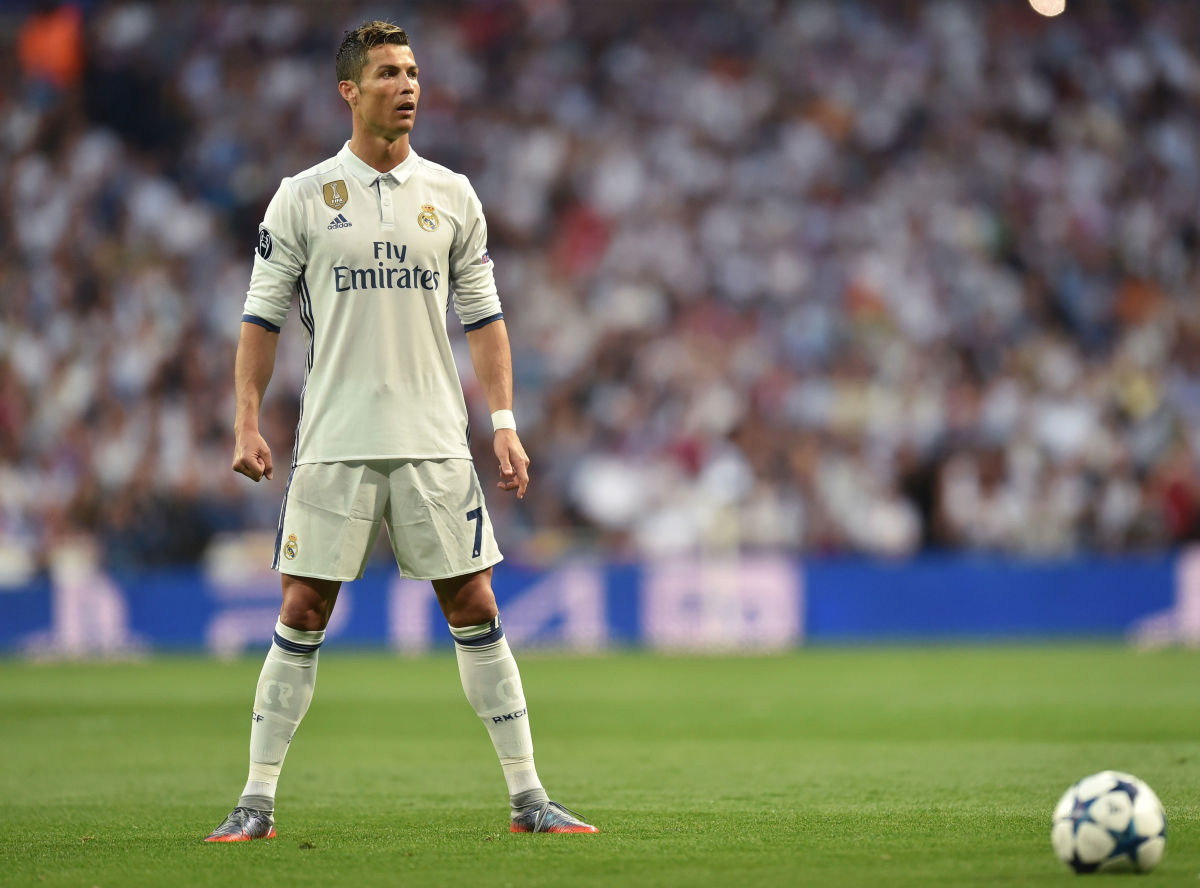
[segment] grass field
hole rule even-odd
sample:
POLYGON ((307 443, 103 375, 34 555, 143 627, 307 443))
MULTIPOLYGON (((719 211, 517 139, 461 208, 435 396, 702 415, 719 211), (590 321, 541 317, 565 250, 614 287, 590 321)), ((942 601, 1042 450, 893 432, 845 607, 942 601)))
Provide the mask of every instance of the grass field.
POLYGON ((126 664, 32 665, 0 660, 0 885, 64 886, 553 885, 821 886, 1062 885, 1076 879, 1053 858, 1048 839, 1050 811, 1073 779, 1109 767, 1138 773, 1160 793, 1170 820, 1166 859, 1143 884, 1196 884, 1200 868, 1200 652, 1140 652, 1117 646, 846 649, 812 649, 771 657, 693 658, 623 654, 592 658, 521 657, 541 775, 552 795, 600 825, 599 836, 510 835, 503 781, 485 732, 463 699, 452 654, 413 660, 324 650, 315 702, 290 751, 277 802, 277 840, 214 846, 200 840, 232 806, 245 778, 250 699, 261 662, 168 658, 126 664))

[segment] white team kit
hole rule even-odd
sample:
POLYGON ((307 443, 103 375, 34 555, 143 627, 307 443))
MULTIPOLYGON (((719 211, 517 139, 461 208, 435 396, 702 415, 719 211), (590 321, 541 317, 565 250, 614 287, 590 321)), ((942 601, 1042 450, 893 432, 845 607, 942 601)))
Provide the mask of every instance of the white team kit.
MULTIPOLYGON (((434 587, 448 625, 465 695, 492 740, 508 788, 511 833, 597 833, 597 829, 548 796, 537 774, 525 694, 484 570, 501 560, 471 457, 466 405, 446 326, 450 304, 468 333, 481 377, 492 399, 509 397, 509 350, 503 327, 472 333, 502 320, 481 208, 468 179, 416 156, 407 140, 420 93, 416 67, 405 31, 390 22, 368 21, 344 36, 337 54, 338 91, 353 113, 353 137, 336 156, 281 183, 262 222, 237 350, 238 423, 262 394, 276 355, 274 339, 246 324, 279 333, 295 295, 308 344, 296 442, 278 527, 273 567, 283 573, 283 602, 256 689, 251 723, 249 772, 237 805, 204 840, 219 843, 275 838, 275 796, 284 758, 313 698, 319 653, 335 598, 334 589, 319 583, 289 582, 287 577, 344 581, 360 577, 381 525, 387 524, 400 573, 414 580, 463 579, 434 587), (350 151, 351 141, 375 156, 387 156, 386 145, 409 149, 404 161, 382 174, 350 151)), ((527 458, 514 432, 496 441, 504 489, 525 492, 527 458)), ((234 469, 258 480, 267 462, 259 435, 238 441, 234 469)), ((511 411, 493 412, 493 427, 513 429, 511 411)))
POLYGON ((280 516, 274 568, 299 576, 344 580, 360 577, 381 519, 387 523, 401 574, 413 579, 436 579, 478 571, 501 560, 469 451, 467 409, 445 326, 451 297, 457 318, 470 331, 502 316, 487 246, 482 208, 466 177, 419 157, 414 151, 389 173, 380 173, 351 152, 348 143, 332 158, 282 182, 263 220, 243 319, 277 332, 286 321, 294 292, 308 341, 307 361, 292 469, 280 516))

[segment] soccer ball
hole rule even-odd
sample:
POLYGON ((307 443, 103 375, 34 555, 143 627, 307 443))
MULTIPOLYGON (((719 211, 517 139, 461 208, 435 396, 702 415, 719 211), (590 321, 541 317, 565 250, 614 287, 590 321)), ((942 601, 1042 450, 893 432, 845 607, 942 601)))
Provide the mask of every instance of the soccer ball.
POLYGON ((1166 816, 1159 799, 1147 784, 1130 774, 1114 771, 1104 771, 1079 780, 1065 792, 1054 810, 1051 837, 1052 846, 1057 857, 1078 873, 1127 869, 1145 872, 1153 869, 1163 857, 1166 840, 1166 816))

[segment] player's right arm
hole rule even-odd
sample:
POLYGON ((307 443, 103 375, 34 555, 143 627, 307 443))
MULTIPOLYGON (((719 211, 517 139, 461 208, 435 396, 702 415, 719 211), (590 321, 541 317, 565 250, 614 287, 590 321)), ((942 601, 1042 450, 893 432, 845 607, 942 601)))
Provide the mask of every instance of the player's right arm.
POLYGON ((232 469, 256 481, 274 476, 271 451, 260 430, 260 415, 263 399, 274 369, 279 332, 288 315, 292 294, 304 272, 307 242, 302 210, 288 179, 284 179, 269 206, 259 231, 253 270, 245 304, 235 363, 235 445, 232 469))
POLYGON ((235 360, 235 449, 232 469, 258 482, 263 476, 270 480, 273 476, 273 465, 270 449, 259 429, 260 407, 274 368, 278 338, 278 334, 252 322, 243 322, 235 360))

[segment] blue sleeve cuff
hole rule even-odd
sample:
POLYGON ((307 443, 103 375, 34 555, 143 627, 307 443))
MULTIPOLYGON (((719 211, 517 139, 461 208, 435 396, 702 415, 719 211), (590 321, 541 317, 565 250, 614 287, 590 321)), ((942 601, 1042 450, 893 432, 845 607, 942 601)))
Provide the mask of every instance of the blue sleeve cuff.
POLYGON ((464 331, 469 332, 477 330, 499 320, 502 320, 504 316, 502 312, 493 315, 472 323, 464 325, 464 331))
POLYGON ((244 314, 242 317, 242 323, 251 323, 260 326, 273 333, 279 333, 281 328, 259 317, 249 314, 244 314))

